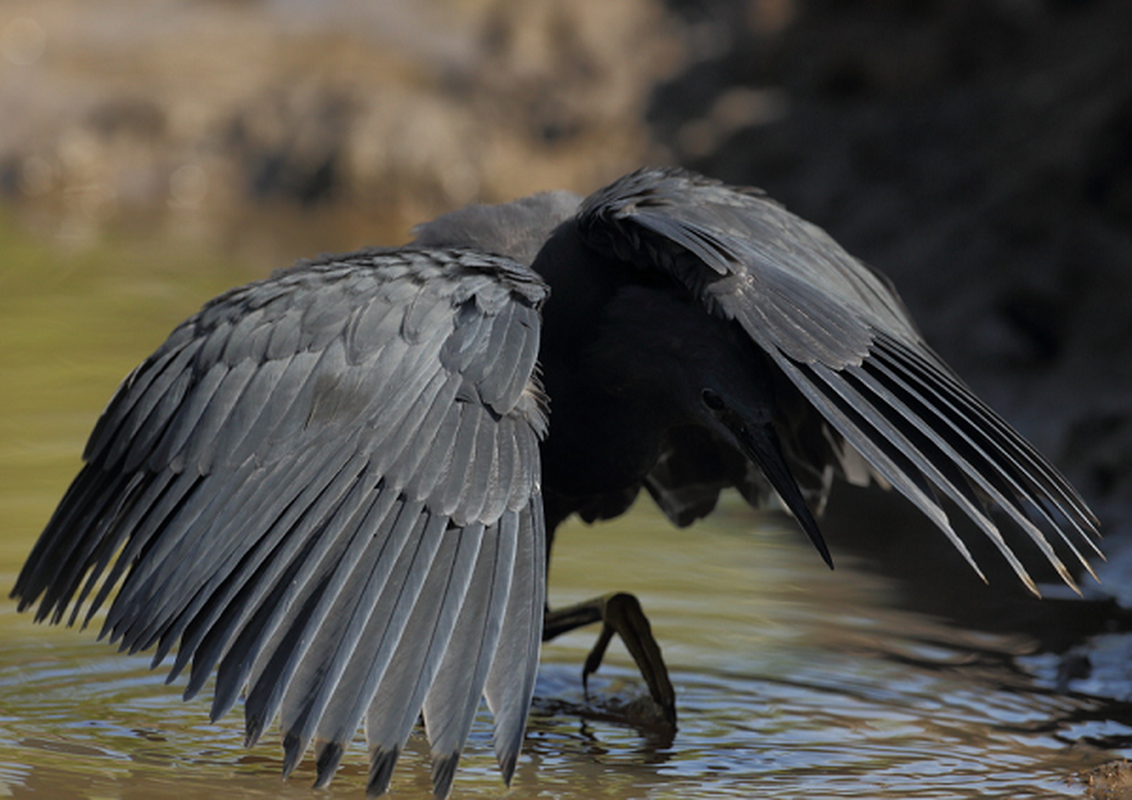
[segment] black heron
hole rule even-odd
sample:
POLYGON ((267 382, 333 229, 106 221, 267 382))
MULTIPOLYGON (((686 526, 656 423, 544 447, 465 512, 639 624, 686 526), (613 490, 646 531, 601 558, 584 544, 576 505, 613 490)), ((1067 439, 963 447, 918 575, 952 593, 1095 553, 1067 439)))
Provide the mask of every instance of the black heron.
POLYGON ((709 514, 721 489, 734 486, 753 504, 776 493, 827 562, 831 560, 814 515, 834 476, 892 487, 921 509, 979 571, 946 515, 941 496, 975 522, 1032 591, 1036 585, 997 527, 1003 518, 1024 533, 1072 587, 1064 557, 1088 570, 1098 521, 1059 472, 971 392, 924 342, 891 285, 813 226, 753 189, 731 187, 679 169, 648 169, 629 174, 585 199, 561 191, 498 206, 472 206, 420 226, 414 243, 306 261, 210 301, 123 381, 89 438, 82 468, 35 546, 13 589, 21 610, 38 603, 37 620, 86 622, 109 601, 102 634, 131 652, 155 647, 154 665, 176 648, 170 680, 188 666, 187 699, 216 671, 212 718, 228 712, 243 691, 248 745, 279 716, 288 774, 313 742, 320 786, 330 780, 360 724, 371 750, 370 794, 385 792, 400 749, 420 717, 432 746, 434 794, 446 796, 481 697, 494 715, 494 746, 505 781, 516 768, 542 640, 592 621, 604 626, 584 671, 596 669, 611 635, 622 635, 669 722, 675 721, 674 698, 663 661, 639 605, 622 595, 545 611, 546 561, 556 526, 574 513, 590 521, 621 515, 643 486, 676 525, 709 514))

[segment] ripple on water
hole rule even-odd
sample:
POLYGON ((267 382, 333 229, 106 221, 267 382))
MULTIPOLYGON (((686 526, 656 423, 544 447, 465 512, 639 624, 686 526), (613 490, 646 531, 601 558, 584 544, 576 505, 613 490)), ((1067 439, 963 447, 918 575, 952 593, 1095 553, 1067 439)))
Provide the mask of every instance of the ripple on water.
MULTIPOLYGON (((509 798, 668 797, 1079 797, 1083 790, 1068 779, 1075 770, 1102 760, 1067 744, 1085 736, 1129 735, 1128 729, 1097 711, 1097 701, 1054 693, 1018 670, 1013 656, 1025 646, 1015 639, 965 632, 881 606, 862 607, 872 596, 865 591, 849 605, 843 584, 831 589, 840 606, 813 589, 806 601, 794 596, 793 583, 778 580, 750 595, 750 583, 699 591, 699 601, 678 586, 650 597, 649 609, 671 664, 679 699, 680 731, 671 742, 622 723, 622 708, 644 694, 636 675, 616 648, 592 683, 590 699, 581 691, 580 666, 593 632, 580 631, 547 648, 526 753, 509 798), (717 593, 736 592, 740 604, 719 604, 717 593)), ((18 630, 0 665, 0 787, 34 789, 50 796, 117 796, 139 792, 152 797, 261 796, 308 797, 313 772, 307 763, 289 783, 279 784, 279 747, 268 738, 253 750, 244 750, 238 713, 208 725, 206 702, 181 703, 179 686, 165 687, 163 672, 150 672, 148 657, 122 655, 83 634, 24 625, 9 617, 3 627, 18 630)), ((462 796, 496 796, 501 788, 491 755, 488 716, 482 712, 456 786, 462 796)), ((394 784, 408 796, 428 790, 428 744, 414 735, 394 784)), ((361 796, 365 782, 364 747, 358 742, 333 786, 332 796, 361 796)), ((775 568, 796 581, 790 558, 775 568)))
MULTIPOLYGON (((697 534, 713 558, 698 567, 709 576, 702 584, 683 576, 660 590, 601 575, 576 583, 567 550, 558 585, 580 598, 589 586, 627 588, 641 593, 673 669, 681 726, 673 741, 624 724, 624 708, 645 694, 618 645, 591 684, 590 698, 581 691, 580 665, 593 640, 593 631, 576 632, 546 648, 526 751, 509 798, 824 797, 1071 797, 1084 795, 1070 775, 1109 756, 1074 743, 1085 738, 1126 737, 1132 733, 1093 697, 1058 694, 1017 666, 1027 641, 949 627, 878 602, 884 591, 865 575, 808 573, 809 554, 772 543, 774 568, 751 552, 751 542, 709 532, 697 534)), ((270 735, 255 749, 244 750, 238 713, 208 725, 206 701, 180 702, 181 684, 165 687, 163 671, 150 672, 148 657, 121 655, 84 633, 33 626, 6 607, 0 627, 12 633, 0 664, 0 788, 42 791, 48 797, 138 796, 157 797, 308 797, 313 771, 309 762, 286 784, 279 783, 280 751, 270 735)), ((488 715, 482 711, 456 785, 461 797, 498 796, 501 787, 492 757, 488 715)), ((416 734, 408 745, 394 785, 407 797, 428 791, 428 745, 416 734)), ((360 797, 365 790, 365 748, 357 742, 327 796, 360 797)))

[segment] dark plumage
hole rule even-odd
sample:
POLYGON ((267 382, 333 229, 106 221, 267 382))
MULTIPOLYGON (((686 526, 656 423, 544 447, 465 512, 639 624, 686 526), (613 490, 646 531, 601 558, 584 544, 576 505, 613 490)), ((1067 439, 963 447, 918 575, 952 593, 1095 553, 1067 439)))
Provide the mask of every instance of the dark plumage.
MULTIPOLYGON (((189 666, 188 698, 217 670, 213 718, 228 711, 243 691, 249 745, 279 715, 288 773, 313 742, 320 785, 330 780, 355 730, 364 722, 372 756, 370 793, 384 792, 403 742, 421 715, 433 747, 435 793, 447 794, 478 703, 485 696, 495 720, 495 748, 506 781, 516 766, 542 638, 597 620, 625 636, 662 708, 674 722, 671 687, 643 615, 605 600, 543 615, 548 544, 557 525, 574 512, 590 521, 620 515, 644 486, 675 524, 685 525, 711 511, 720 489, 734 485, 754 504, 775 490, 826 560, 831 561, 815 517, 833 476, 894 487, 929 517, 978 570, 936 495, 946 496, 992 540, 1028 587, 1035 584, 1001 535, 992 508, 1028 535, 1071 586, 1061 552, 1086 569, 1098 522, 1049 462, 975 397, 924 342, 890 284, 825 235, 754 190, 730 187, 679 169, 634 172, 584 200, 565 193, 542 194, 502 206, 473 206, 420 227, 413 245, 321 258, 229 292, 205 305, 124 381, 93 431, 78 475, 34 548, 13 590, 22 610, 38 602, 37 619, 86 621, 110 600, 103 633, 129 651, 155 648, 155 664, 176 648, 172 677, 189 666)), ((595 669, 605 645, 600 643, 586 669, 595 669)))

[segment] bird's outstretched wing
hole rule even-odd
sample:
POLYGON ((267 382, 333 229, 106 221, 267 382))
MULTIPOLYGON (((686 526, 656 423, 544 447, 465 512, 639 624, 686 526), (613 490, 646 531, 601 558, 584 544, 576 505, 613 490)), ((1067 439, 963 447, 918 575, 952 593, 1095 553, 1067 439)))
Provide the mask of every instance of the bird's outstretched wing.
POLYGON ((329 780, 363 719, 372 755, 370 792, 384 791, 399 751, 421 713, 434 751, 434 791, 444 797, 482 695, 494 714, 496 752, 508 781, 516 762, 537 666, 545 590, 545 551, 538 444, 547 422, 535 371, 545 286, 532 271, 506 259, 465 250, 402 249, 364 252, 308 263, 222 295, 176 329, 164 344, 123 382, 90 437, 82 469, 36 545, 12 592, 23 608, 39 602, 37 618, 87 620, 112 596, 102 633, 132 652, 156 646, 155 664, 178 646, 171 679, 192 661, 186 697, 199 691, 214 667, 218 670, 212 718, 225 714, 245 688, 247 737, 251 744, 278 713, 285 750, 284 771, 290 772, 313 740, 320 784, 329 780))
POLYGON ((1071 587, 1073 579, 1038 524, 1054 529, 1067 550, 1089 570, 1083 549, 1094 551, 1097 520, 1067 481, 1011 427, 980 401, 924 342, 890 283, 847 253, 821 229, 802 220, 754 189, 736 188, 675 168, 642 170, 621 179, 584 200, 576 222, 580 237, 599 252, 648 270, 665 271, 713 313, 736 322, 763 349, 825 420, 869 462, 874 472, 906 496, 940 527, 981 576, 981 572, 950 523, 935 493, 946 495, 993 541, 1025 584, 1036 593, 1035 584, 1000 532, 988 509, 995 505, 1024 530, 1071 587))

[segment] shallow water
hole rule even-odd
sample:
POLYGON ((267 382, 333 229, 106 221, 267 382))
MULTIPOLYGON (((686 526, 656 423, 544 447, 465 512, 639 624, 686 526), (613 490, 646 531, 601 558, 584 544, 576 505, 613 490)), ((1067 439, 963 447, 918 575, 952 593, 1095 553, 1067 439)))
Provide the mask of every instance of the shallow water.
MULTIPOLYGON (((673 530, 647 502, 616 524, 562 530, 551 578, 552 603, 572 602, 613 590, 631 590, 640 596, 673 671, 681 724, 674 741, 626 723, 626 710, 645 693, 624 651, 615 643, 585 697, 579 668, 596 632, 580 631, 546 647, 527 744, 509 798, 828 797, 1085 797, 1073 773, 1126 753, 1132 741, 1127 705, 1108 698, 1132 695, 1121 673, 1101 696, 1054 690, 1059 655, 1042 653, 1043 623, 968 627, 912 610, 908 581, 887 577, 833 543, 839 568, 831 574, 789 523, 774 515, 754 515, 731 499, 709 522, 684 531, 673 530)), ((114 385, 184 316, 222 288, 255 277, 256 269, 204 252, 135 243, 73 250, 31 241, 6 228, 0 231, 0 376, 0 585, 6 595, 25 554, 78 466, 83 441, 114 385)), ((181 702, 179 686, 167 687, 145 656, 125 656, 94 640, 95 632, 41 627, 0 600, 0 796, 65 798, 362 797, 365 779, 364 745, 354 746, 331 788, 311 794, 312 766, 306 762, 287 784, 279 782, 280 751, 270 738, 246 751, 237 713, 208 725, 206 701, 181 702)), ((457 797, 495 797, 504 793, 491 757, 488 718, 482 714, 456 781, 457 797)), ((428 786, 427 745, 414 736, 394 779, 394 796, 423 796, 428 786)), ((951 601, 933 588, 937 609, 951 601)))

